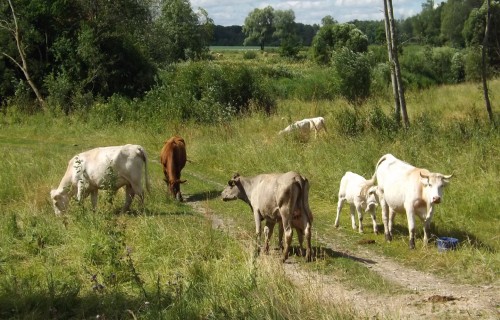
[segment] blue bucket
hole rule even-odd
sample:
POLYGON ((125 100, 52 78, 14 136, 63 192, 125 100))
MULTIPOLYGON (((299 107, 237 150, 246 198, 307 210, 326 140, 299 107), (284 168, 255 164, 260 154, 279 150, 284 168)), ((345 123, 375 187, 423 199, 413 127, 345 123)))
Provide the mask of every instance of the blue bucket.
POLYGON ((437 242, 438 251, 444 251, 453 250, 457 248, 458 244, 458 239, 450 237, 438 237, 436 244, 437 242))

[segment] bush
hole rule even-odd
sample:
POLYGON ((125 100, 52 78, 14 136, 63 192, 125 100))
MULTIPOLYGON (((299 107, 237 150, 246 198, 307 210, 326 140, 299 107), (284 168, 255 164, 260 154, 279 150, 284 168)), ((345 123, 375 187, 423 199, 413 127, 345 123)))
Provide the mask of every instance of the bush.
POLYGON ((243 58, 248 60, 253 59, 255 59, 257 56, 257 54, 255 50, 248 50, 243 52, 243 58))
POLYGON ((341 95, 351 102, 359 102, 367 98, 370 92, 371 76, 371 69, 367 55, 362 53, 356 53, 345 47, 334 52, 332 56, 332 65, 338 77, 338 88, 341 95))
POLYGON ((470 47, 465 50, 464 61, 465 77, 467 81, 479 81, 481 78, 481 51, 480 47, 470 47))
POLYGON ((364 130, 363 122, 360 116, 357 112, 348 109, 344 109, 335 115, 335 120, 337 131, 342 135, 352 137, 356 136, 362 133, 364 130))
POLYGON ((460 52, 456 52, 453 56, 451 62, 451 79, 452 83, 459 83, 464 81, 465 79, 465 68, 464 57, 462 53, 460 52))
POLYGON ((367 117, 367 121, 371 128, 375 130, 376 132, 381 133, 388 136, 393 136, 393 134, 397 133, 398 129, 399 129, 399 125, 394 117, 387 116, 378 105, 370 110, 367 117))
POLYGON ((391 79, 390 68, 388 63, 379 63, 372 69, 372 78, 371 91, 373 95, 385 94, 389 85, 391 84, 391 79))
POLYGON ((274 98, 270 95, 266 82, 257 72, 243 65, 220 65, 208 62, 193 62, 175 66, 170 70, 165 71, 161 76, 161 83, 147 94, 142 107, 147 114, 155 115, 162 114, 167 117, 182 120, 192 120, 202 123, 209 123, 225 121, 236 115, 247 113, 251 111, 263 111, 267 113, 274 112, 276 105, 274 98))

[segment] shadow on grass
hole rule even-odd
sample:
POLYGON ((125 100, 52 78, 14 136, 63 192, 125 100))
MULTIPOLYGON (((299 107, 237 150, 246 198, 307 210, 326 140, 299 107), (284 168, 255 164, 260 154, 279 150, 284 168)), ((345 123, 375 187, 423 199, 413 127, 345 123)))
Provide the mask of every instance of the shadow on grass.
MULTIPOLYGON (((317 246, 312 246, 312 260, 323 259, 327 257, 336 258, 345 258, 362 263, 369 264, 375 264, 378 262, 368 259, 360 258, 345 252, 341 252, 335 251, 330 248, 317 246)), ((304 256, 301 252, 299 245, 295 245, 290 247, 290 256, 295 256, 302 257, 304 256)), ((276 250, 280 250, 278 247, 276 250)))
POLYGON ((161 299, 154 299, 150 302, 144 298, 136 297, 131 297, 127 295, 115 292, 96 294, 91 293, 82 297, 78 295, 78 288, 72 288, 71 292, 59 292, 55 295, 51 296, 50 292, 44 292, 20 294, 4 293, 0 294, 0 319, 100 319, 131 319, 141 315, 153 318, 161 318, 161 314, 163 310, 167 310, 174 300, 168 295, 161 296, 161 299))
MULTIPOLYGON (((434 245, 439 237, 450 237, 458 239, 459 243, 457 250, 460 250, 460 244, 468 243, 473 248, 481 250, 485 250, 491 253, 496 253, 499 251, 490 245, 482 241, 474 234, 468 232, 464 230, 456 229, 457 228, 445 230, 444 228, 439 228, 431 222, 429 245, 434 245)), ((395 224, 397 225, 393 225, 393 236, 399 236, 406 237, 406 242, 408 244, 409 232, 407 227, 399 224, 395 224)), ((422 228, 416 227, 416 240, 423 240, 423 232, 422 228)), ((383 225, 378 227, 383 236, 383 225)))
POLYGON ((208 190, 210 191, 205 191, 192 194, 185 194, 184 197, 185 197, 184 201, 187 202, 195 202, 207 200, 211 200, 217 198, 221 196, 221 190, 208 190))

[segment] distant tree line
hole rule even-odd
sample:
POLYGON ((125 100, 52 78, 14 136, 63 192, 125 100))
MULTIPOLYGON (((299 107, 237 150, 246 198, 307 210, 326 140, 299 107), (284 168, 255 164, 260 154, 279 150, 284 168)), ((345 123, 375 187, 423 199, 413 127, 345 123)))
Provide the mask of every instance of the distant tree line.
MULTIPOLYGON (((256 45, 263 49, 268 46, 278 46, 279 54, 294 59, 304 47, 309 47, 307 53, 299 56, 336 69, 336 73, 348 77, 337 83, 341 88, 346 80, 346 92, 369 94, 369 89, 349 91, 347 84, 365 79, 368 84, 371 71, 382 76, 386 71, 387 52, 372 53, 385 45, 385 29, 383 21, 353 21, 349 23, 339 23, 331 16, 325 16, 319 24, 307 25, 295 22, 295 13, 291 10, 276 10, 272 7, 258 8, 249 13, 243 26, 216 26, 205 9, 192 10, 189 0, 75 0, 71 1, 49 0, 0 0, 0 108, 9 104, 34 106, 43 109, 45 102, 68 113, 77 108, 85 108, 98 101, 106 101, 114 95, 132 99, 142 97, 159 83, 159 72, 172 69, 179 61, 212 59, 208 45, 256 45)), ((431 0, 423 2, 421 14, 396 21, 399 50, 407 51, 407 45, 413 43, 424 45, 425 50, 417 52, 409 51, 404 53, 408 58, 402 61, 405 80, 420 87, 433 83, 457 83, 467 78, 478 80, 466 66, 477 64, 478 48, 486 48, 489 65, 497 69, 500 65, 500 0, 491 1, 489 34, 485 40, 486 6, 481 0, 450 0, 437 4, 431 0)), ((194 98, 203 97, 194 90, 194 98)))

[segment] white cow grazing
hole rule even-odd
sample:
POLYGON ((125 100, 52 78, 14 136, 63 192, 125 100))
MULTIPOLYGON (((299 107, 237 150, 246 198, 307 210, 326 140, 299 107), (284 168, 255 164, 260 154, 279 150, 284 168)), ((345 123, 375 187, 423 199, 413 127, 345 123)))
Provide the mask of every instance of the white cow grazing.
POLYGON ((284 129, 279 132, 280 135, 285 133, 289 133, 293 131, 300 131, 305 134, 307 134, 314 130, 315 134, 315 137, 317 137, 317 133, 321 130, 326 130, 325 122, 323 117, 316 117, 307 119, 299 120, 292 124, 288 126, 284 129))
POLYGON ((409 245, 411 249, 415 249, 415 214, 424 222, 424 246, 428 242, 430 230, 430 225, 434 211, 434 204, 439 204, 442 200, 443 188, 449 181, 452 175, 444 175, 440 173, 433 173, 426 169, 418 168, 400 160, 390 154, 386 154, 380 158, 376 166, 376 170, 372 180, 378 184, 378 189, 386 240, 392 241, 392 228, 396 212, 402 213, 406 212, 408 222, 409 236, 409 245))
POLYGON ((347 171, 341 179, 339 190, 337 212, 335 222, 335 227, 339 227, 339 218, 344 202, 350 203, 350 211, 352 227, 355 231, 357 229, 355 215, 355 211, 357 211, 359 223, 359 233, 363 233, 363 211, 369 211, 371 215, 374 233, 378 233, 376 220, 375 216, 376 212, 376 207, 378 203, 377 187, 373 185, 373 181, 367 180, 363 177, 355 173, 347 171))
POLYGON ((51 190, 50 194, 52 199, 54 210, 57 215, 65 212, 68 206, 70 197, 76 195, 77 200, 81 201, 90 194, 92 203, 93 211, 96 207, 98 190, 111 187, 113 191, 125 186, 126 188, 126 197, 123 211, 129 211, 133 197, 137 194, 140 198, 141 203, 143 206, 144 197, 142 185, 142 171, 144 167, 145 183, 148 192, 150 187, 147 172, 147 156, 144 148, 138 145, 127 144, 123 146, 102 147, 86 151, 76 155, 69 161, 66 172, 60 183, 58 188, 51 190))

